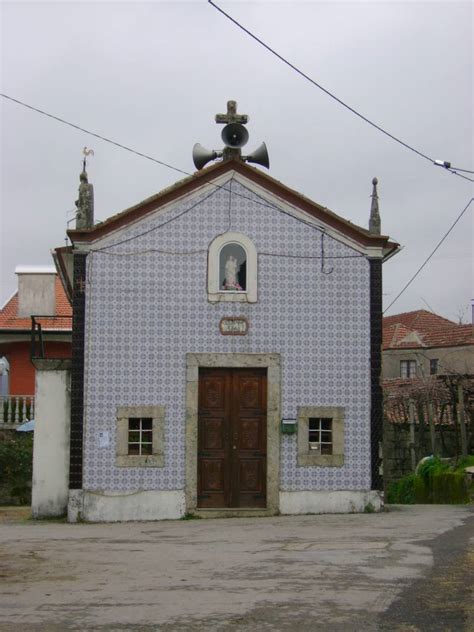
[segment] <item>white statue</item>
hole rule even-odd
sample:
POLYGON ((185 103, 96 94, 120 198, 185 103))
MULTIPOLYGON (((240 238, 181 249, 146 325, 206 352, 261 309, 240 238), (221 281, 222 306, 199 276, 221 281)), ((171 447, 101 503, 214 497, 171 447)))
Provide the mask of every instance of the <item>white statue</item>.
POLYGON ((227 259, 225 265, 225 270, 224 289, 229 290, 242 290, 242 289, 238 282, 237 277, 240 267, 237 262, 237 260, 234 256, 230 255, 227 259))

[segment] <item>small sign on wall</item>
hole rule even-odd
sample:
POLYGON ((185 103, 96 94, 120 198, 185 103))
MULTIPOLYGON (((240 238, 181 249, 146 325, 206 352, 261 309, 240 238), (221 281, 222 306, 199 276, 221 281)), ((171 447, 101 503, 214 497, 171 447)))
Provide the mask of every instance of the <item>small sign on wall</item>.
POLYGON ((242 336, 248 334, 249 324, 248 320, 244 317, 223 317, 220 321, 220 333, 223 335, 240 335, 242 336))
POLYGON ((104 448, 109 447, 110 442, 109 433, 108 431, 99 431, 99 446, 100 448, 104 448))

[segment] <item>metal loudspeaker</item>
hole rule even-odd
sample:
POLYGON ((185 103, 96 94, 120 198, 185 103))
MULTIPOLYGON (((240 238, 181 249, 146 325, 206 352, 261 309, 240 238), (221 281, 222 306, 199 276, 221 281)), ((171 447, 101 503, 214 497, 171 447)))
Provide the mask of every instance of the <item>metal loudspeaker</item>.
POLYGON ((247 143, 249 136, 247 129, 243 125, 235 123, 230 123, 223 128, 221 135, 221 137, 226 146, 233 148, 239 148, 243 146, 247 143))
POLYGON ((213 160, 218 157, 219 153, 216 151, 207 149, 200 144, 196 143, 193 148, 192 156, 195 167, 199 170, 203 168, 209 161, 213 160))
POLYGON ((269 164, 269 158, 267 148, 264 141, 256 150, 249 155, 243 158, 248 162, 259 164, 269 169, 270 162, 269 164))

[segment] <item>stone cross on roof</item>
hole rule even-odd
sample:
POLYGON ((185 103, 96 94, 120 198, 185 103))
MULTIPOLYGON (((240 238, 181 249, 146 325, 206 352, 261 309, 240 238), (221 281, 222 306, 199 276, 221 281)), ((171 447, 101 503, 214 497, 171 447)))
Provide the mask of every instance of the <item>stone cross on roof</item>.
POLYGON ((232 100, 227 102, 227 114, 216 114, 215 119, 216 123, 223 124, 228 124, 232 123, 245 124, 248 122, 248 115, 242 114, 237 114, 237 102, 232 100))

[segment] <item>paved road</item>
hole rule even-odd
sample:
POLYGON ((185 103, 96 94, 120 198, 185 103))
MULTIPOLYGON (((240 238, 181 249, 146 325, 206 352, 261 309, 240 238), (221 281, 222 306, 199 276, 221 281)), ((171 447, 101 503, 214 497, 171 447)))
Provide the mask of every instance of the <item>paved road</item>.
POLYGON ((145 631, 215 630, 220 631, 292 630, 301 631, 474 631, 474 549, 474 507, 417 506, 398 508, 382 514, 306 516, 253 519, 206 520, 102 525, 4 522, 0 527, 0 631, 56 631, 72 630, 145 631))

